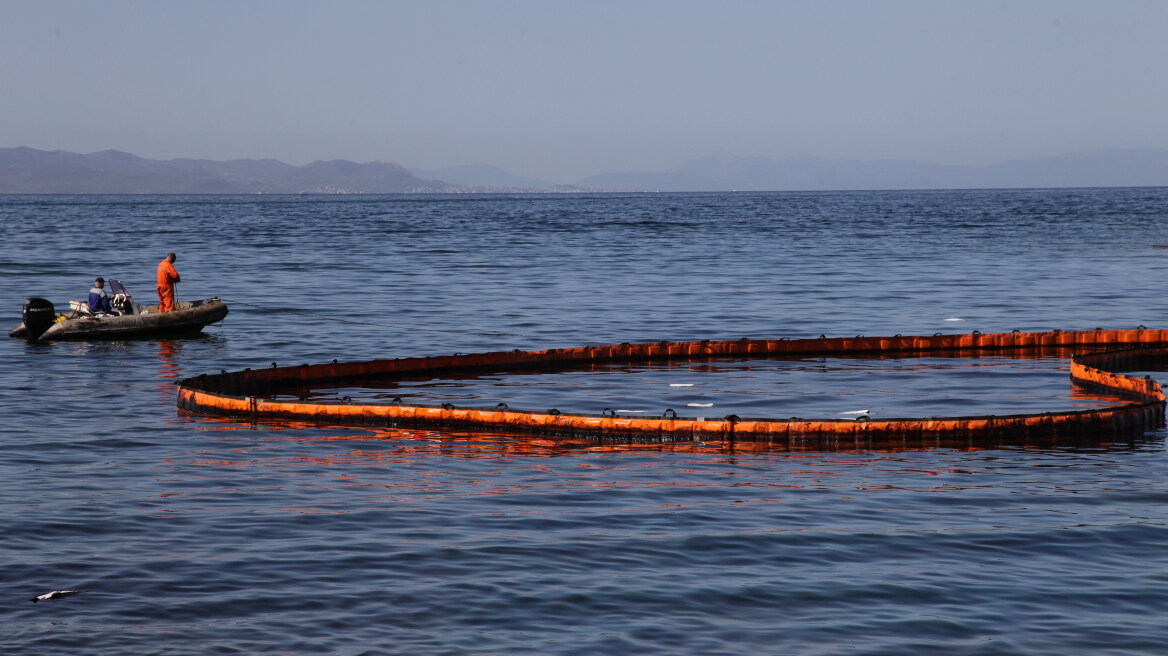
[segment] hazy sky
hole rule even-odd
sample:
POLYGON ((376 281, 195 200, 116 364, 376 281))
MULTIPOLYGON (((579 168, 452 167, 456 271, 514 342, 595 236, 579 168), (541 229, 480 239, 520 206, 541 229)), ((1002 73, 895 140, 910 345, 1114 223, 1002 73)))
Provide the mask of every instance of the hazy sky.
POLYGON ((150 158, 275 158, 296 165, 319 159, 382 160, 422 168, 486 162, 526 176, 567 183, 601 171, 670 170, 689 158, 726 154, 779 158, 798 154, 855 159, 902 158, 949 164, 979 164, 1102 148, 1168 148, 1168 2, 1161 0, 868 0, 860 1, 498 0, 292 0, 106 1, 0 0, 0 146, 88 152, 113 148, 150 158))

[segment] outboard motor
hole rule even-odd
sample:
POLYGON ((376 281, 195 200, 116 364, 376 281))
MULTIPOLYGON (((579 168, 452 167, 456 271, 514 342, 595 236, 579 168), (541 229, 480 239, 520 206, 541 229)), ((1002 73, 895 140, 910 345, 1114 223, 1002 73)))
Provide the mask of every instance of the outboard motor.
POLYGON ((56 315, 54 305, 46 299, 37 297, 29 297, 24 305, 22 315, 23 321, 31 339, 37 339, 56 321, 56 315))

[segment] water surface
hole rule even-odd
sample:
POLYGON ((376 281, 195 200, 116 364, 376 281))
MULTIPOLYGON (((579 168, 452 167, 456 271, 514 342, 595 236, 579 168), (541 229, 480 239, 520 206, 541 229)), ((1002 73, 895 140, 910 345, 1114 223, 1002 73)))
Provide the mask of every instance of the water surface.
MULTIPOLYGON (((519 196, 256 197, 0 197, 0 303, 15 326, 25 297, 83 298, 94 275, 117 278, 149 300, 154 266, 168 250, 178 252, 179 298, 223 297, 232 309, 226 321, 193 339, 34 344, 0 341, 0 556, 0 645, 5 653, 164 654, 1159 654, 1168 640, 1168 503, 1163 430, 1126 440, 852 451, 786 451, 759 444, 606 444, 489 432, 246 424, 178 414, 173 381, 199 373, 301 363, 668 340, 763 338, 1164 327, 1166 189, 519 196), (81 594, 33 605, 32 596, 68 587, 81 594)), ((506 397, 510 405, 602 407, 651 413, 682 404, 692 412, 832 415, 865 408, 891 416, 1078 408, 1101 402, 1069 384, 1063 358, 743 360, 533 376, 503 373, 475 380, 405 381, 396 389, 315 390, 320 394, 412 394, 429 400, 506 397)))

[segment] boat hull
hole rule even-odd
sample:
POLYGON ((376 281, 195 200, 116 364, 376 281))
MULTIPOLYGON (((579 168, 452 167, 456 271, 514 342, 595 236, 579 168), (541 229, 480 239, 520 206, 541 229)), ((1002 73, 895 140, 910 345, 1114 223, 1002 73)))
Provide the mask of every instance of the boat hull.
MULTIPOLYGON (((157 312, 157 306, 145 306, 141 314, 115 316, 68 318, 55 323, 36 339, 43 341, 51 340, 115 338, 135 336, 160 336, 195 333, 200 331, 207 325, 223 320, 229 312, 227 306, 217 298, 178 302, 173 312, 157 312)), ((22 323, 9 333, 10 337, 31 337, 27 327, 22 323)))

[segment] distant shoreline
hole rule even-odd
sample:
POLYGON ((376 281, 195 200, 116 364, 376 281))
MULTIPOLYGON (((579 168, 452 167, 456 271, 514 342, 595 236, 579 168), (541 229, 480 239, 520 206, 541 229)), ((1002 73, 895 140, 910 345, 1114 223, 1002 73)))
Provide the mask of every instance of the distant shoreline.
POLYGON ((326 196, 388 194, 565 194, 688 192, 692 193, 1016 189, 1125 188, 1168 186, 1168 150, 1135 149, 1086 152, 1029 160, 1013 160, 989 166, 951 166, 900 160, 869 161, 835 160, 804 156, 781 159, 714 157, 688 161, 673 171, 608 173, 592 176, 573 184, 556 185, 519 178, 491 166, 457 167, 447 171, 460 177, 459 183, 419 177, 400 164, 385 162, 318 161, 299 167, 272 160, 152 160, 115 150, 86 154, 18 148, 0 148, 0 194, 97 195, 303 195, 326 196), (476 175, 483 179, 511 179, 527 181, 539 188, 476 183, 476 175))

